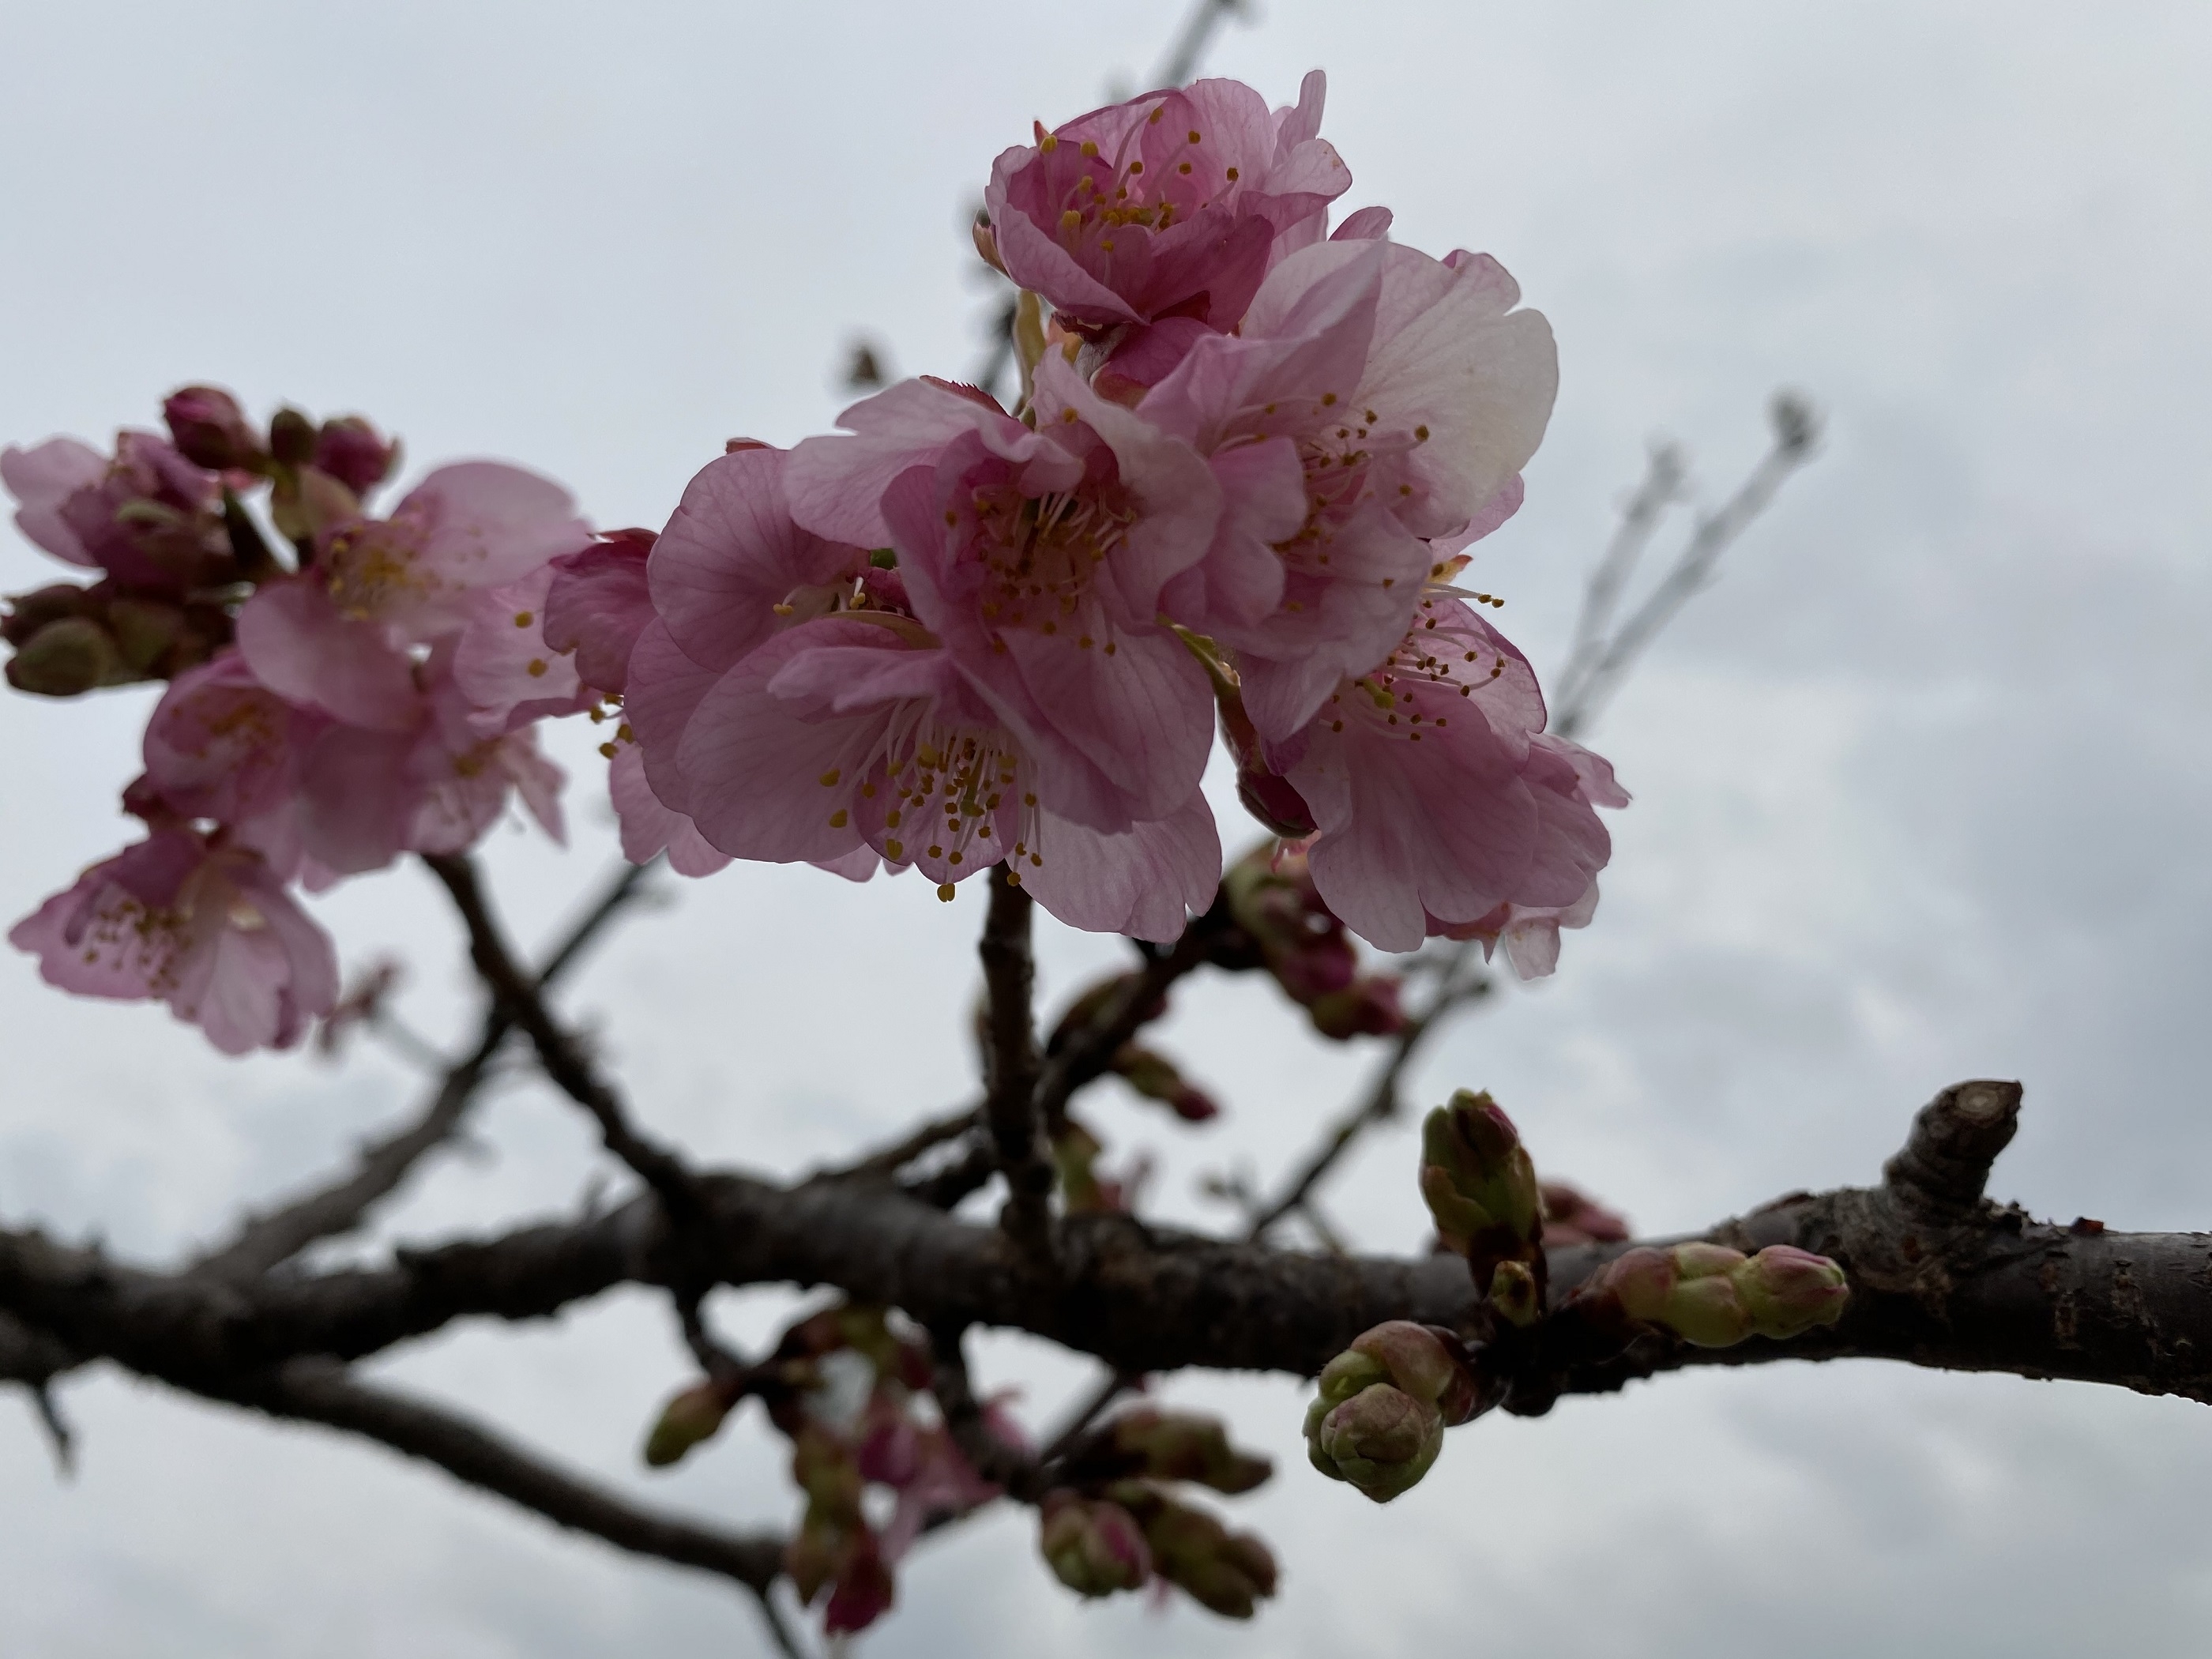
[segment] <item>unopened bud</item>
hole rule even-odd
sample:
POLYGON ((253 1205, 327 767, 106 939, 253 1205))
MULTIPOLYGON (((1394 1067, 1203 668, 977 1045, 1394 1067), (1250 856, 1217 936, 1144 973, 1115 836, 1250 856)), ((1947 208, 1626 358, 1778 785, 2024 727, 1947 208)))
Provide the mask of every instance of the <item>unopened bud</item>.
POLYGON ((269 448, 275 459, 284 465, 295 467, 309 464, 313 459, 318 431, 309 416, 289 406, 279 409, 272 417, 269 431, 269 448))
POLYGON ((1060 1581, 1083 1596, 1097 1597, 1141 1587, 1152 1577, 1152 1553, 1136 1519, 1121 1504, 1108 1500, 1086 1498, 1071 1491, 1049 1493, 1042 1504, 1039 1549, 1060 1581))
POLYGON ((1478 1407, 1480 1388, 1462 1350, 1448 1332, 1396 1320, 1370 1329, 1323 1369, 1304 1425, 1311 1462, 1325 1475, 1348 1481, 1376 1502, 1387 1501, 1419 1482, 1440 1453, 1445 1425, 1467 1420, 1478 1407))
POLYGON ((1142 1406, 1119 1417, 1110 1426, 1111 1443, 1117 1451, 1137 1463, 1138 1472, 1158 1480, 1192 1481, 1231 1495, 1249 1491, 1267 1481, 1273 1471, 1268 1459, 1237 1451, 1229 1442, 1224 1426, 1218 1419, 1142 1406))
POLYGON ((173 393, 164 401, 163 414, 177 451, 193 464, 212 471, 258 468, 267 457, 264 444, 237 402, 228 392, 213 386, 191 386, 173 393))
POLYGON ((1123 1482, 1109 1489, 1109 1497, 1125 1504, 1139 1520, 1151 1550, 1154 1571, 1216 1613, 1237 1620, 1251 1618, 1258 1601, 1273 1595, 1279 1575, 1271 1551, 1254 1534, 1231 1532, 1214 1515, 1179 1503, 1139 1482, 1123 1482))
POLYGON ((1796 1336, 1817 1326, 1834 1324, 1840 1317, 1850 1295, 1843 1267, 1830 1259, 1790 1246, 1770 1246, 1759 1251, 1734 1275, 1757 1334, 1778 1340, 1796 1336))
POLYGON ((1219 1106, 1206 1093, 1186 1082, 1171 1060, 1134 1043, 1127 1043, 1115 1054, 1111 1067, 1140 1095, 1163 1103, 1185 1121, 1205 1121, 1218 1115, 1219 1106))
POLYGON ((107 623, 125 665, 134 676, 151 676, 183 640, 187 629, 187 617, 182 607, 158 601, 136 599, 117 599, 107 606, 107 623))
POLYGON ((1339 1042, 1358 1036, 1394 1036, 1404 1029, 1407 1021, 1399 1000, 1400 982, 1394 975, 1362 975, 1343 989, 1316 996, 1309 1005, 1309 1016, 1319 1034, 1339 1042))
POLYGON ((1697 1346, 1730 1346, 1754 1334, 1784 1339, 1838 1319, 1850 1294, 1843 1269, 1827 1259, 1786 1246, 1769 1247, 1753 1258, 1718 1245, 1696 1243, 1664 1249, 1640 1248, 1617 1257, 1592 1284, 1601 1293, 1610 1292, 1628 1316, 1664 1328, 1697 1346))
POLYGON ((1528 1255, 1538 1249, 1541 1229, 1540 1195, 1533 1165, 1511 1121, 1486 1092, 1478 1094, 1462 1090, 1446 1105, 1432 1110, 1424 1122, 1421 1189, 1446 1244, 1462 1254, 1479 1249, 1496 1259, 1528 1255))
POLYGON ((690 1449, 713 1437, 719 1431, 732 1406, 726 1390, 713 1382, 705 1382, 678 1393, 668 1401, 649 1433, 642 1453, 647 1465, 664 1468, 679 1462, 690 1449))
POLYGON ((397 440, 386 440, 363 417, 349 416, 324 422, 316 436, 311 463, 317 469, 336 478, 356 496, 364 495, 391 476, 399 462, 400 445, 397 440))
POLYGON ((18 690, 35 695, 56 697, 73 697, 127 677, 115 640, 99 623, 87 617, 67 617, 47 623, 20 645, 5 671, 8 682, 18 690))
POLYGON ((1499 1262, 1494 1269, 1487 1293, 1490 1303, 1498 1314, 1516 1327, 1526 1328, 1534 1324, 1543 1312, 1543 1296, 1533 1270, 1523 1261, 1510 1260, 1499 1262))

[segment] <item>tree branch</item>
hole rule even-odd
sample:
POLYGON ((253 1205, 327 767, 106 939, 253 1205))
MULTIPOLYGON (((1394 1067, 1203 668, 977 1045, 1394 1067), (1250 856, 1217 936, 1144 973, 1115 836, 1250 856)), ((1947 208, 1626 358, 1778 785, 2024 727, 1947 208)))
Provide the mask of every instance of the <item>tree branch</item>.
POLYGON ((472 961, 500 1009, 531 1038, 547 1077, 592 1115, 599 1126, 605 1146, 646 1182, 675 1216, 682 1217, 698 1207, 690 1174, 675 1155, 633 1128, 618 1097, 599 1073, 574 1038, 554 1020, 539 994, 539 987, 517 964, 493 915, 473 863, 468 857, 424 854, 423 862, 447 888, 468 930, 472 961))
POLYGON ((1042 1141, 1037 1100, 1039 1065, 1032 1008, 1034 978, 1031 933, 1034 902, 1007 866, 988 872, 989 909, 978 949, 987 983, 985 1112, 999 1168, 1006 1178, 1009 1194, 1001 1223, 1030 1249, 1048 1259, 1051 1244, 1048 1207, 1054 1173, 1042 1141))
MULTIPOLYGON (((198 1270, 226 1278, 248 1277, 269 1271, 319 1240, 344 1234, 358 1225, 371 1206, 398 1187, 421 1158, 451 1138, 473 1105, 492 1062, 514 1025, 507 1006, 495 996, 483 1019, 478 1042, 471 1054, 448 1066, 419 1118, 406 1128, 362 1150, 353 1172, 261 1218, 248 1218, 232 1241, 203 1255, 198 1270)), ((650 866, 626 866, 558 944, 533 983, 538 994, 552 988, 623 908, 645 891, 650 866)))
MULTIPOLYGON (((1048 1268, 995 1228, 971 1224, 882 1185, 830 1182, 783 1189, 732 1174, 701 1178, 706 1215, 696 1248, 723 1283, 830 1285, 857 1298, 898 1307, 931 1329, 988 1325, 1026 1330, 1133 1373, 1200 1367, 1314 1373, 1364 1329, 1394 1317, 1476 1330, 1477 1305, 1462 1262, 1445 1255, 1406 1260, 1313 1255, 1198 1237, 1116 1214, 1066 1217, 1054 1223, 1056 1261, 1048 1268)), ((2212 1401, 2212 1235, 2118 1233, 2093 1222, 2057 1226, 1984 1200, 1957 1217, 1931 1215, 1907 1183, 1789 1197, 1717 1227, 1705 1237, 1747 1250, 1783 1242, 1836 1258, 1850 1272, 1855 1297, 1838 1328, 1795 1340, 1707 1351, 1650 1340, 1619 1361, 1532 1380, 1516 1394, 1523 1410, 1556 1393, 1601 1391, 1656 1370, 1783 1358, 1882 1358, 1947 1368, 2074 1378, 2212 1401)), ((304 1354, 363 1356, 466 1316, 536 1318, 622 1283, 674 1284, 687 1259, 649 1194, 602 1217, 403 1255, 394 1266, 228 1285, 136 1270, 31 1234, 0 1231, 0 1309, 78 1353, 106 1355, 155 1376, 226 1375, 304 1354)), ((1946 1127, 2009 1084, 1947 1091, 1917 1133, 1924 1144, 1958 1148, 1964 1133, 1946 1127)), ((1550 1284, 1561 1297, 1626 1246, 1578 1246, 1553 1252, 1550 1284)))
POLYGON ((1401 1109, 1401 1079, 1427 1035, 1450 1012, 1492 993, 1492 981, 1479 972, 1463 979, 1461 970, 1475 946, 1463 944, 1450 954, 1440 982, 1425 1009, 1411 1018, 1393 1040, 1391 1050, 1366 1094, 1338 1121, 1275 1200, 1257 1206, 1245 1236, 1254 1242, 1262 1242, 1272 1230, 1292 1212, 1307 1210, 1313 1194, 1365 1128, 1394 1119, 1401 1109))
POLYGON ((1127 977, 1085 1024, 1060 1042, 1047 1060, 1037 1093, 1047 1130, 1057 1132, 1072 1095, 1109 1070, 1115 1054, 1163 1007, 1167 993, 1176 981, 1208 961, 1220 941, 1234 929, 1225 899, 1218 895, 1206 913, 1193 918, 1172 946, 1145 948, 1144 966, 1127 977))
MULTIPOLYGON (((299 1359, 220 1384, 200 1379, 181 1384, 192 1393, 253 1409, 278 1419, 312 1422, 371 1440, 438 1467, 466 1486, 495 1494, 562 1528, 592 1535, 625 1551, 717 1574, 751 1589, 773 1625, 776 1617, 768 1601, 769 1588, 781 1569, 783 1541, 772 1534, 732 1534, 647 1510, 556 1468, 483 1426, 436 1407, 359 1382, 327 1360, 299 1359)), ((778 1641, 789 1652, 787 1632, 778 1641)))

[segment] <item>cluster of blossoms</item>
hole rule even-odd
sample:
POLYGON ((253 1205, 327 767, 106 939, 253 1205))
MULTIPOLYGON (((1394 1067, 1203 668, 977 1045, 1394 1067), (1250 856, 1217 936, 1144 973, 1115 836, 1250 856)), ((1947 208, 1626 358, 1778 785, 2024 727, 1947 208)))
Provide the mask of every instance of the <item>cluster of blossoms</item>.
POLYGON ((1328 220, 1351 176, 1319 131, 1320 74, 1285 111, 1226 80, 1145 96, 1085 116, 998 158, 977 246, 1021 288, 1016 402, 933 378, 901 383, 845 412, 842 431, 784 450, 740 440, 695 477, 664 531, 593 534, 559 486, 509 465, 473 462, 435 470, 381 517, 365 504, 395 467, 396 448, 359 418, 317 423, 289 409, 257 431, 226 392, 192 386, 167 402, 167 435, 125 431, 110 457, 64 438, 0 459, 28 539, 99 578, 18 596, 3 623, 19 689, 61 696, 136 680, 167 680, 125 801, 149 838, 90 871, 10 934, 59 986, 98 995, 161 998, 228 1051, 289 1044, 336 1000, 331 949, 290 892, 475 842, 515 795, 557 836, 559 774, 537 750, 535 721, 584 711, 603 720, 625 853, 702 876, 735 859, 811 862, 854 879, 915 866, 940 892, 998 865, 1069 925, 1164 941, 1215 900, 1223 857, 1201 783, 1218 720, 1247 806, 1284 841, 1234 894, 1275 975, 1332 1036, 1396 1028, 1394 986, 1356 975, 1346 930, 1392 951, 1437 934, 1504 945, 1522 973, 1549 972, 1561 928, 1588 921, 1610 843, 1593 807, 1625 804, 1603 761, 1552 734, 1530 667, 1456 581, 1470 544, 1511 515, 1552 406, 1557 372, 1549 327, 1487 256, 1434 258, 1389 241, 1385 210, 1328 220))
POLYGON ((94 866, 10 933, 53 984, 91 995, 161 999, 227 1052, 290 1045, 337 1000, 332 945, 292 896, 390 864, 403 853, 461 851, 501 817, 511 792, 557 837, 561 774, 540 755, 528 719, 576 699, 574 678, 544 659, 515 665, 547 698, 534 707, 508 700, 477 635, 538 636, 530 607, 553 559, 589 550, 594 538, 558 485, 513 466, 473 462, 436 469, 382 516, 366 504, 397 465, 398 448, 357 417, 317 423, 288 408, 258 431, 225 392, 191 386, 166 401, 167 435, 125 430, 109 457, 68 438, 0 453, 0 471, 28 539, 98 580, 52 586, 13 599, 3 632, 17 650, 7 672, 19 690, 59 697, 135 680, 167 681, 143 737, 143 770, 122 797, 146 839, 94 866), (247 504, 262 490, 271 539, 247 504))
POLYGON ((1272 112, 1249 87, 1217 80, 1096 111, 998 158, 976 239, 985 258, 1018 284, 1021 394, 1011 410, 976 388, 927 378, 890 387, 788 452, 744 444, 699 474, 645 566, 646 623, 628 663, 620 776, 633 849, 817 863, 852 874, 914 866, 941 889, 1002 863, 1048 910, 1075 927, 1167 940, 1211 902, 1222 872, 1219 839, 1200 787, 1218 718, 1237 762, 1243 800, 1273 830, 1293 840, 1321 908, 1376 946, 1403 951, 1434 933, 1505 941, 1524 970, 1548 969, 1559 927, 1587 921, 1609 842, 1592 807, 1624 802, 1603 762, 1551 734, 1528 664, 1455 583, 1470 544, 1509 518, 1553 404, 1557 365, 1548 328, 1494 260, 1462 252, 1440 260, 1390 242, 1382 210, 1328 222, 1351 176, 1319 131, 1323 82, 1314 75, 1296 107, 1272 112))

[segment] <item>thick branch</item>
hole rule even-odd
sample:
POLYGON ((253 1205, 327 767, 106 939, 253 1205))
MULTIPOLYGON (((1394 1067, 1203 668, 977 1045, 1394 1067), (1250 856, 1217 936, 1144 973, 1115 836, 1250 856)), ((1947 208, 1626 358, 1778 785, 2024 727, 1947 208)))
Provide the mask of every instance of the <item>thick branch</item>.
MULTIPOLYGON (((728 1174, 702 1179, 706 1262, 725 1283, 823 1285, 902 1309, 932 1329, 988 1325, 1024 1329, 1133 1373, 1196 1366, 1312 1373, 1369 1326, 1395 1317, 1473 1329, 1476 1306, 1463 1265, 1449 1256, 1404 1260, 1310 1255, 1200 1237, 1118 1215, 1071 1216, 1055 1223, 1055 1261, 1048 1267, 994 1228, 971 1224, 878 1183, 823 1182, 787 1190, 728 1174)), ((2060 1227, 1984 1201, 1956 1218, 1932 1218, 1892 1187, 1793 1196, 1715 1228, 1707 1237, 1747 1249, 1784 1242, 1837 1258, 1850 1273, 1855 1297, 1841 1325, 1812 1337, 1713 1352, 1647 1341, 1621 1362, 1557 1376, 1558 1392, 1598 1392, 1655 1370, 1783 1358, 1883 1358, 1934 1366, 2073 1378, 2212 1400, 2212 1235, 2114 1233, 2093 1222, 2060 1227)), ((0 1232, 0 1308, 69 1347, 158 1374, 262 1368, 296 1354, 366 1355, 466 1316, 534 1318, 623 1282, 673 1284, 684 1261, 653 1200, 644 1195, 608 1216, 406 1255, 396 1266, 230 1285, 133 1270, 31 1235, 0 1232)), ((1625 1245, 1555 1251, 1549 1278, 1562 1295, 1625 1245)), ((1972 1100, 1987 1093, 1963 1085, 1937 1102, 1972 1100)))

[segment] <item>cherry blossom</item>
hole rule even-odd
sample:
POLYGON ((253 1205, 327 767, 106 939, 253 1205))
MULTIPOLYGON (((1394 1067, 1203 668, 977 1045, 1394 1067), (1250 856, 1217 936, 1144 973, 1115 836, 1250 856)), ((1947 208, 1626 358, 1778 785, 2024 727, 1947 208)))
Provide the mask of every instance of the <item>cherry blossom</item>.
POLYGON ((39 957, 43 978, 64 990, 101 998, 162 1000, 178 1018, 199 1025, 215 1047, 227 1054, 292 1047, 337 998, 338 979, 334 952, 326 934, 299 909, 259 854, 173 827, 88 869, 72 887, 52 897, 9 933, 10 944, 39 957))

